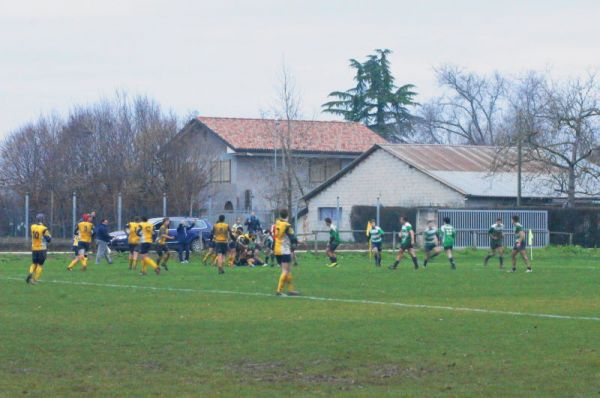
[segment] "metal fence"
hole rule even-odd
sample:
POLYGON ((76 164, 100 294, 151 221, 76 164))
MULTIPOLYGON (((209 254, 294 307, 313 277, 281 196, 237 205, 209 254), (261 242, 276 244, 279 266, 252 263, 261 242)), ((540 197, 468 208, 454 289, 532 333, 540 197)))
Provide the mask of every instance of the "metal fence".
POLYGON ((547 246, 550 242, 550 234, 548 230, 548 211, 524 210, 466 210, 442 209, 438 211, 438 225, 441 226, 445 217, 449 217, 453 226, 457 230, 456 247, 489 247, 489 242, 488 231, 491 225, 495 223, 497 218, 501 218, 505 227, 504 242, 505 245, 511 245, 514 240, 514 235, 512 231, 511 218, 514 215, 518 215, 521 223, 526 231, 531 229, 534 235, 533 247, 537 248, 547 246))

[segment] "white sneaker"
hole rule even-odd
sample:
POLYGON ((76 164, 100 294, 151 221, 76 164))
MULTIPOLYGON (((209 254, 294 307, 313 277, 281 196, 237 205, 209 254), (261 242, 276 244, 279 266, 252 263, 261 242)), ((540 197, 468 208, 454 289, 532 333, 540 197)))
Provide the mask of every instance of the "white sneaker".
POLYGON ((526 271, 527 273, 531 273, 532 271, 532 269, 527 269, 526 271))

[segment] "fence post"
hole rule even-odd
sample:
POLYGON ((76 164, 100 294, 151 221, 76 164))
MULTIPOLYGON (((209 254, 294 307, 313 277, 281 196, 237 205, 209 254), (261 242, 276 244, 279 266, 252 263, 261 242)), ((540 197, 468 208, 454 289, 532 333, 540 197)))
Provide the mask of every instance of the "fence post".
POLYGON ((393 231, 392 234, 393 234, 392 239, 392 250, 395 251, 396 249, 396 238, 397 236, 396 231, 393 231))
POLYGON ((476 231, 472 231, 472 247, 475 249, 477 249, 477 233, 476 231))
POLYGON ((318 231, 313 231, 314 233, 314 254, 316 255, 318 252, 318 240, 317 242, 318 235, 318 231))
POLYGON ((573 233, 569 233, 569 246, 572 246, 573 244, 573 233))
POLYGON ((25 228, 24 232, 26 240, 27 241, 29 241, 29 193, 26 193, 25 198, 25 228))
POLYGON ((119 191, 118 195, 117 206, 117 219, 118 217, 117 223, 117 227, 120 232, 122 229, 122 195, 119 191))

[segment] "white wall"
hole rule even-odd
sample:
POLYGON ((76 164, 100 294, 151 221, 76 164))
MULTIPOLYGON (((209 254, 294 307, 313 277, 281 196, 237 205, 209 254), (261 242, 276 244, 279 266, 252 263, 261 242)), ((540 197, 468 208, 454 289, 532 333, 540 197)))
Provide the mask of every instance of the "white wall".
MULTIPOLYGON (((381 149, 378 149, 365 159, 351 171, 311 199, 308 204, 308 215, 297 225, 301 233, 308 233, 314 230, 325 230, 324 222, 318 220, 320 207, 335 207, 338 195, 342 211, 342 218, 338 229, 343 230, 350 230, 350 214, 352 207, 358 205, 375 206, 379 195, 382 206, 423 207, 465 207, 465 201, 463 195, 451 189, 429 176, 417 170, 381 149)), ((345 234, 341 239, 350 239, 350 234, 345 234)), ((323 235, 318 238, 323 239, 323 235)))

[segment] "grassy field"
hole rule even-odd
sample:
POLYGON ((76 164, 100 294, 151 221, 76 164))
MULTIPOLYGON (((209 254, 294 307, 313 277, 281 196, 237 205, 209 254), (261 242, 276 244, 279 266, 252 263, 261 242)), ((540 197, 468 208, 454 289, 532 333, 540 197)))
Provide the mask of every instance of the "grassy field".
MULTIPOLYGON (((600 397, 600 251, 543 249, 534 253, 534 273, 526 274, 521 264, 517 274, 500 271, 494 258, 486 269, 481 265, 484 252, 466 251, 457 253, 458 271, 451 271, 445 257, 437 258, 427 270, 414 271, 406 259, 397 271, 374 268, 364 254, 341 254, 338 269, 327 269, 325 256, 300 255, 300 266, 294 269, 295 282, 303 297, 275 297, 278 268, 236 268, 219 277, 214 268, 201 266, 197 258, 189 265, 172 264, 170 272, 142 277, 128 270, 123 256, 113 265, 90 265, 88 272, 65 272, 68 255, 50 255, 41 283, 30 287, 23 282, 30 257, 0 254, 0 397, 139 396, 236 396, 277 397, 281 396, 526 397, 600 397)), ((388 253, 384 265, 392 260, 388 253)))

